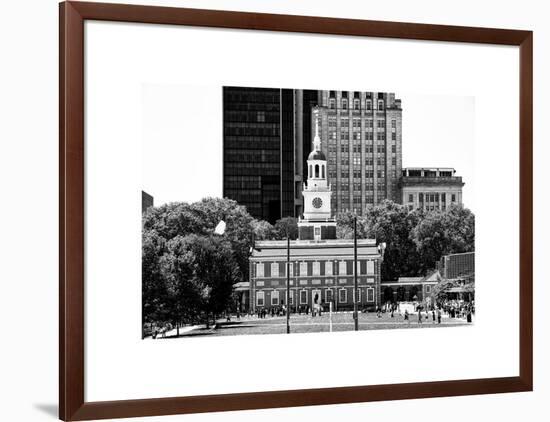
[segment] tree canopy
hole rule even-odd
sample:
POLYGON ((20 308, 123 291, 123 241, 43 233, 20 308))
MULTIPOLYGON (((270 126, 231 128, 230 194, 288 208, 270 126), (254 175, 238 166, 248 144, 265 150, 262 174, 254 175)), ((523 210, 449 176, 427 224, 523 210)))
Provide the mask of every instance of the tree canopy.
MULTIPOLYGON (((357 238, 375 238, 378 243, 385 242, 386 246, 382 268, 382 279, 387 280, 394 280, 401 276, 418 276, 425 275, 427 271, 434 268, 440 257, 447 254, 473 251, 475 243, 474 229, 475 219, 471 211, 461 206, 453 206, 445 211, 435 211, 427 212, 420 210, 409 211, 407 207, 387 200, 375 206, 369 206, 361 216, 357 216, 357 238)), ((337 218, 337 235, 341 238, 353 238, 354 213, 340 213, 337 218)))

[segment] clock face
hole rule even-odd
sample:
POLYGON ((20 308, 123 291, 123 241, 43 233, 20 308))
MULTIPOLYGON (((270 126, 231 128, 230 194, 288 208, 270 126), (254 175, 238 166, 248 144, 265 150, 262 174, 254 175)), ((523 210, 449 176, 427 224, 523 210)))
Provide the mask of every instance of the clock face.
POLYGON ((323 203, 321 198, 317 197, 313 199, 312 204, 316 209, 321 208, 321 207, 323 203))

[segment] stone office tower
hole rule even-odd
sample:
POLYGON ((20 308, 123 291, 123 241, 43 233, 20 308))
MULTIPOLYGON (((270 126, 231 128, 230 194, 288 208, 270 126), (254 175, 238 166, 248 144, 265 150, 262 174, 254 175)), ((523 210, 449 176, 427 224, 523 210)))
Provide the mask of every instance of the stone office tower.
POLYGON ((398 183, 402 170, 402 116, 401 99, 396 99, 394 93, 348 91, 319 91, 319 122, 321 130, 322 150, 327 152, 328 168, 328 179, 333 189, 332 210, 333 215, 343 211, 354 211, 360 215, 367 206, 376 204, 387 198, 400 204, 401 200, 398 183))

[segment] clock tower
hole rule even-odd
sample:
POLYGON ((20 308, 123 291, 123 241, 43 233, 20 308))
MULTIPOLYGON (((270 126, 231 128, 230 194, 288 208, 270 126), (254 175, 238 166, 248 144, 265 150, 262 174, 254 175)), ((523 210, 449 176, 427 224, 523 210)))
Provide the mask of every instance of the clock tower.
POLYGON ((315 240, 336 239, 336 222, 331 213, 331 187, 327 180, 327 163, 325 154, 321 150, 321 141, 319 136, 318 119, 318 110, 316 107, 313 111, 315 119, 315 133, 313 145, 313 151, 309 154, 307 162, 307 169, 308 177, 302 191, 304 203, 304 216, 298 221, 299 231, 299 238, 302 240, 315 240))

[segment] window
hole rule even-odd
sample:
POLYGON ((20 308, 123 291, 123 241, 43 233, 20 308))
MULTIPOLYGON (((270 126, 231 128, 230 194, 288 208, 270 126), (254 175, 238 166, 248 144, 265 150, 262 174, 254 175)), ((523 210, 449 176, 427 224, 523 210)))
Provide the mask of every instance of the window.
POLYGON ((305 290, 301 290, 300 293, 300 305, 307 304, 307 291, 305 290))
POLYGON ((391 139, 394 141, 396 141, 396 133, 394 132, 392 132, 391 136, 392 134, 391 139))
POLYGON ((256 302, 257 306, 264 306, 265 300, 265 295, 264 291, 258 291, 256 294, 256 302))
POLYGON ((346 275, 347 271, 347 266, 345 261, 340 261, 339 264, 339 275, 346 275))
POLYGON ((366 101, 366 107, 367 111, 370 111, 372 107, 372 104, 370 100, 366 101))
POLYGON ((334 98, 330 98, 329 103, 329 107, 330 109, 334 109, 336 104, 336 102, 334 98))
POLYGON ((360 108, 360 103, 359 99, 355 99, 354 102, 354 110, 359 110, 360 108))
POLYGON ((300 265, 300 276, 307 276, 307 262, 301 262, 300 265))
POLYGON ((431 287, 430 285, 426 285, 425 290, 426 288, 426 293, 430 293, 431 291, 431 287))
POLYGON ((346 289, 342 289, 340 290, 339 291, 339 303, 346 303, 347 301, 347 291, 346 289))
POLYGON ((367 274, 371 275, 374 274, 374 261, 372 260, 368 260, 367 263, 367 274))
POLYGON ((396 153, 396 145, 392 145, 391 150, 392 153, 396 153))
POLYGON ((279 264, 277 263, 271 263, 271 277, 279 277, 279 264))
POLYGON ((454 202, 456 201, 456 196, 457 195, 453 194, 451 196, 451 201, 454 202))
MULTIPOLYGON (((313 262, 313 275, 315 276, 319 276, 320 274, 320 263, 318 262, 313 262)), ((320 229, 321 228, 317 227, 315 229, 315 234, 320 234, 320 229)))
POLYGON ((288 293, 288 298, 287 302, 289 306, 294 304, 293 296, 293 292, 291 289, 288 293))
POLYGON ((408 199, 409 197, 408 202, 413 202, 413 194, 409 194, 408 197, 408 199))
POLYGON ((384 103, 381 99, 379 102, 378 100, 378 109, 381 110, 384 108, 384 103))
POLYGON ((395 129, 396 127, 396 120, 392 119, 391 121, 391 125, 392 129, 395 129))
POLYGON ((256 277, 261 278, 259 277, 264 277, 264 263, 257 263, 256 272, 256 277))
MULTIPOLYGON (((361 291, 362 289, 358 287, 357 290, 357 298, 356 302, 359 303, 361 303, 361 291)), ((354 290, 354 298, 355 296, 355 288, 354 290)))
POLYGON ((333 265, 332 261, 326 261, 325 264, 325 275, 333 275, 333 265))
POLYGON ((265 122, 265 112, 263 111, 258 111, 257 114, 257 122, 265 122))
POLYGON ((331 289, 326 289, 325 292, 325 302, 328 302, 326 303, 333 301, 333 290, 331 289))
POLYGON ((348 105, 348 100, 346 99, 342 99, 341 104, 342 102, 342 107, 345 111, 347 109, 348 105))
POLYGON ((367 288, 367 302, 374 302, 374 288, 367 288))
POLYGON ((294 276, 294 264, 291 262, 287 264, 285 262, 285 268, 287 268, 289 272, 289 276, 294 276))
POLYGON ((271 305, 274 306, 278 306, 279 304, 279 291, 277 290, 273 290, 271 294, 271 305))
POLYGON ((395 167, 396 163, 396 157, 392 157, 392 165, 394 165, 395 167))

